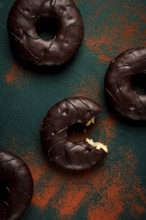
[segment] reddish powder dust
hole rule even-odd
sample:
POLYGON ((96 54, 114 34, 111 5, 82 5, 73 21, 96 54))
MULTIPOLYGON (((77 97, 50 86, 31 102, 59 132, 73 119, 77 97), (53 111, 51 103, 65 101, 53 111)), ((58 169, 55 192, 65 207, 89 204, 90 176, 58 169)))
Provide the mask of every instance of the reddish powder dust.
MULTIPOLYGON (((123 148, 113 151, 108 160, 104 163, 102 167, 91 172, 90 171, 81 175, 68 176, 64 179, 60 179, 60 182, 56 184, 56 188, 59 185, 58 193, 51 194, 55 186, 50 181, 48 184, 48 191, 50 191, 50 186, 52 189, 50 194, 52 199, 50 201, 49 205, 56 209, 59 219, 63 219, 65 218, 70 219, 74 215, 78 213, 78 210, 83 207, 86 207, 88 219, 109 220, 118 220, 121 214, 126 210, 128 216, 139 218, 146 210, 146 192, 141 186, 140 180, 136 174, 136 160, 134 156, 132 151, 123 148), (117 158, 119 154, 120 162, 117 158), (118 150, 120 152, 118 155, 118 150)), ((42 208, 41 203, 38 207, 42 208)), ((46 194, 46 192, 45 195, 50 196, 46 194)))
POLYGON ((121 17, 120 14, 121 8, 118 9, 119 5, 116 2, 112 1, 112 7, 113 9, 110 15, 109 13, 108 16, 109 20, 104 18, 105 14, 103 15, 103 11, 107 9, 110 5, 111 4, 108 4, 93 12, 92 21, 90 26, 88 32, 87 38, 85 39, 86 45, 90 50, 96 53, 97 53, 97 58, 99 63, 99 58, 102 63, 108 63, 113 57, 113 56, 117 55, 122 52, 133 47, 142 45, 146 45, 145 41, 145 37, 144 32, 140 30, 139 26, 146 20, 146 16, 144 13, 144 9, 141 7, 137 8, 139 7, 133 3, 132 7, 133 13, 131 12, 130 11, 130 7, 127 7, 127 5, 122 4, 123 12, 121 17), (139 17, 139 20, 134 21, 135 17, 139 17), (98 28, 94 28, 98 25, 96 24, 99 19, 98 26, 98 28), (131 13, 131 19, 129 19, 129 14, 131 13), (115 53, 113 54, 114 51, 116 51, 116 55, 115 53), (91 33, 91 30, 95 30, 93 31, 91 33), (101 20, 104 19, 104 22, 101 20), (90 27, 92 26, 93 28, 90 27))
POLYGON ((46 166, 46 165, 39 167, 35 166, 37 165, 30 164, 29 167, 32 174, 33 179, 35 184, 37 184, 38 183, 40 178, 42 177, 40 176, 43 176, 45 172, 47 167, 46 166))
MULTIPOLYGON (((34 188, 36 188, 36 185, 39 181, 41 177, 44 173, 42 168, 39 168, 34 166, 33 168, 29 166, 32 176, 34 184, 34 188)), ((33 201, 34 199, 35 194, 33 197, 33 201)))
MULTIPOLYGON (((60 217, 66 216, 70 216, 71 214, 76 213, 76 212, 82 204, 86 199, 88 191, 88 187, 86 185, 84 188, 75 186, 75 190, 73 184, 70 184, 70 182, 69 182, 69 186, 66 186, 66 193, 62 195, 64 197, 60 198, 59 199, 59 200, 54 203, 53 207, 56 208, 60 217)), ((76 185, 76 182, 75 183, 76 185)))
MULTIPOLYGON (((98 8, 95 12, 94 17, 93 15, 91 19, 94 20, 96 18, 98 17, 96 16, 100 16, 104 11, 105 10, 108 8, 110 7, 108 6, 110 6, 114 3, 111 2, 107 2, 109 3, 104 3, 102 7, 101 5, 100 8, 98 8)), ((97 3, 96 0, 95 3, 97 3)))
POLYGON ((46 208, 49 203, 49 202, 55 195, 59 190, 61 185, 61 180, 59 176, 51 174, 51 172, 49 166, 46 162, 43 157, 42 157, 38 154, 33 152, 29 152, 29 153, 24 155, 23 158, 27 163, 28 164, 31 171, 34 182, 34 192, 32 200, 32 204, 38 207, 43 210, 44 209, 46 208), (35 158, 35 161, 32 161, 32 158, 35 158))
POLYGON ((92 220, 98 219, 101 220, 113 220, 118 219, 120 212, 121 214, 124 210, 123 203, 124 202, 120 201, 119 200, 117 205, 116 202, 120 196, 120 191, 123 189, 119 187, 117 187, 114 185, 110 187, 109 188, 105 193, 107 193, 107 199, 106 197, 102 198, 102 205, 94 205, 89 208, 88 215, 89 219, 92 220), (113 201, 116 200, 115 202, 113 201), (111 202, 112 200, 112 204, 111 202))
MULTIPOLYGON (((141 219, 142 214, 146 213, 146 190, 142 188, 141 180, 137 175, 137 160, 132 150, 125 146, 121 147, 112 145, 112 141, 116 136, 116 122, 106 114, 104 119, 100 120, 97 128, 101 130, 99 139, 104 143, 110 144, 109 154, 99 169, 97 169, 80 174, 73 175, 63 174, 50 168, 47 163, 45 163, 43 155, 34 152, 30 145, 30 151, 26 153, 21 146, 18 141, 16 146, 10 144, 17 152, 20 148, 22 158, 24 158, 31 170, 35 185, 32 203, 35 207, 39 208, 41 212, 45 215, 47 207, 55 209, 56 219, 70 219, 73 217, 78 215, 78 213, 83 214, 82 218, 92 220, 118 220, 122 214, 132 219, 133 218, 141 219), (35 161, 31 159, 35 157, 35 161)), ((121 31, 116 26, 111 30, 104 24, 104 33, 98 39, 93 36, 85 40, 87 45, 92 51, 97 52, 102 62, 106 62, 110 60, 109 54, 102 50, 102 46, 105 45, 107 49, 107 52, 112 52, 112 47, 117 48, 117 52, 127 48, 133 46, 133 42, 137 42, 137 38, 139 31, 134 23, 127 26, 121 25, 121 31), (126 39, 125 35, 131 39, 127 42, 121 42, 121 39, 126 39), (119 35, 121 33, 122 37, 118 41, 119 35), (120 32, 117 33, 118 29, 120 32)), ((100 99, 100 92, 98 83, 95 76, 90 75, 90 79, 81 79, 81 82, 78 88, 71 87, 73 95, 85 96, 91 98, 96 101, 100 99)), ((119 19, 117 14, 112 13, 111 17, 116 17, 117 21, 119 19)), ((123 17, 126 25, 126 11, 123 17)), ((117 22, 118 27, 121 24, 117 22)))
MULTIPOLYGON (((140 179, 136 175, 136 159, 135 159, 132 151, 123 150, 123 148, 120 148, 120 161, 118 162, 115 157, 113 161, 112 166, 108 167, 100 178, 97 185, 97 182, 95 183, 97 192, 101 193, 100 198, 97 204, 91 205, 88 210, 88 218, 92 220, 92 219, 105 220, 115 220, 119 219, 120 215, 126 210, 128 216, 139 218, 142 214, 146 212, 146 192, 141 186, 140 179), (136 191, 137 187, 140 192, 140 194, 136 191), (104 185, 102 185, 102 179, 104 179, 104 185), (100 190, 104 187, 103 191, 100 190)), ((118 157, 118 150, 117 155, 118 157)))
POLYGON ((116 135, 115 126, 116 126, 116 122, 113 118, 108 115, 105 118, 99 121, 98 122, 99 126, 98 124, 98 129, 100 130, 100 134, 98 142, 99 141, 103 143, 109 144, 116 135))
MULTIPOLYGON (((59 175, 54 175, 51 171, 48 164, 42 154, 41 156, 39 151, 38 153, 34 151, 24 152, 24 150, 21 150, 21 156, 25 162, 26 162, 30 169, 34 183, 34 191, 32 200, 32 204, 36 206, 42 210, 46 208, 49 203, 49 202, 55 195, 59 190, 61 186, 61 179, 59 175), (33 159, 34 157, 35 159, 35 160, 33 159)), ((13 144, 13 153, 15 148, 16 153, 19 148, 20 150, 20 144, 18 147, 18 142, 17 140, 17 144, 13 144)))
POLYGON ((71 84, 70 89, 73 94, 73 95, 78 96, 84 96, 92 99, 93 100, 97 101, 99 99, 100 95, 100 91, 97 79, 96 74, 90 74, 88 78, 86 75, 86 78, 79 78, 80 82, 78 86, 74 85, 72 85, 71 84))
MULTIPOLYGON (((31 170, 34 181, 34 195, 32 200, 32 204, 41 210, 42 214, 48 206, 54 208, 56 213, 57 213, 58 219, 68 219, 77 214, 80 208, 85 208, 85 212, 84 217, 92 220, 96 219, 101 220, 118 220, 121 214, 126 210, 127 216, 140 219, 141 215, 146 212, 146 190, 142 188, 140 180, 136 173, 137 167, 137 162, 132 150, 127 150, 130 148, 112 146, 112 150, 100 168, 80 174, 76 174, 72 175, 68 174, 63 174, 59 172, 52 170, 44 160, 43 156, 31 150, 26 153, 22 147, 21 156, 27 163, 31 170), (35 157, 35 161, 31 159, 35 157)), ((114 128, 114 124, 108 117, 105 119, 107 126, 107 130, 102 136, 110 135, 108 136, 111 141, 115 134, 110 132, 114 128)), ((16 146, 13 140, 13 151, 20 151, 19 139, 17 139, 16 146)))
MULTIPOLYGON (((10 141, 10 145, 14 152, 21 151, 21 156, 27 163, 31 170, 34 181, 34 195, 32 200, 32 204, 45 214, 49 207, 54 209, 58 219, 62 220, 65 219, 70 219, 74 216, 76 216, 84 210, 83 218, 94 220, 94 219, 103 220, 118 220, 124 212, 124 216, 136 218, 140 219, 142 215, 146 212, 146 190, 142 188, 141 180, 137 175, 137 161, 133 152, 129 147, 121 147, 112 145, 112 141, 116 136, 116 123, 110 116, 106 115, 103 119, 99 119, 97 129, 101 128, 101 132, 99 133, 101 142, 108 144, 110 145, 109 154, 100 167, 90 171, 79 174, 72 175, 67 173, 62 173, 59 171, 50 168, 40 153, 40 152, 33 151, 31 145, 28 153, 20 144, 19 138, 14 138, 10 141), (31 159, 35 157, 35 161, 31 159)), ((74 90, 74 95, 79 95, 85 93, 90 98, 98 99, 91 92, 99 88, 94 76, 92 80, 88 80, 88 86, 82 86, 86 84, 82 79, 81 85, 79 85, 79 89, 74 90), (97 88, 93 87, 97 85, 97 88)))
POLYGON ((94 39, 86 39, 86 46, 90 48, 90 50, 91 50, 98 53, 100 61, 103 62, 109 62, 111 59, 109 56, 103 53, 100 47, 102 46, 100 45, 106 44, 107 41, 109 44, 111 39, 106 36, 101 36, 100 39, 92 38, 94 39))
MULTIPOLYGON (((33 197, 32 203, 38 207, 43 210, 44 209, 49 205, 52 205, 51 204, 51 203, 49 204, 50 200, 57 194, 60 189, 61 185, 62 185, 60 177, 56 176, 51 179, 53 180, 44 179, 44 178, 46 174, 46 172, 43 177, 40 180, 41 188, 41 192, 40 190, 36 190, 36 191, 33 197)), ((49 173, 49 170, 48 171, 49 173)))
POLYGON ((10 85, 13 85, 17 87, 17 88, 21 88, 25 86, 27 81, 28 80, 24 79, 23 70, 18 64, 15 63, 11 65, 10 70, 6 75, 5 78, 6 82, 10 85))
POLYGON ((26 162, 31 172, 34 184, 34 191, 32 200, 32 204, 33 204, 41 209, 43 209, 47 206, 49 201, 54 195, 57 190, 59 190, 59 179, 57 176, 53 177, 52 176, 51 171, 49 174, 49 166, 46 162, 42 154, 41 156, 39 151, 38 153, 35 151, 29 151, 25 152, 25 149, 22 147, 21 149, 21 142, 18 137, 14 137, 9 139, 10 144, 9 150, 18 155, 26 162), (49 177, 51 176, 51 182, 49 178, 49 177), (35 161, 34 159, 35 157, 35 161))
POLYGON ((34 151, 35 152, 28 151, 30 152, 24 152, 25 148, 24 150, 23 146, 21 150, 20 146, 21 148, 21 141, 19 141, 19 138, 15 136, 11 137, 13 138, 9 138, 9 142, 8 145, 10 145, 9 150, 21 157, 22 157, 24 161, 28 164, 33 177, 34 182, 37 183, 42 175, 45 173, 48 168, 48 166, 45 162, 41 156, 34 151), (34 159, 35 157, 35 161, 34 159), (39 166, 38 164, 39 162, 39 166))

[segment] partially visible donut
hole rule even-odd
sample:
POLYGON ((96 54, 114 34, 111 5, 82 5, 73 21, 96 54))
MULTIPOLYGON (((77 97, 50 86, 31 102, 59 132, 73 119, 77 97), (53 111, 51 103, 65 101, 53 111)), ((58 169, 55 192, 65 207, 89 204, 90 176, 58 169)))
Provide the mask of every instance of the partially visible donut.
POLYGON ((72 0, 17 0, 10 11, 8 18, 8 29, 12 43, 18 55, 22 57, 26 62, 30 62, 36 65, 45 66, 51 66, 60 65, 65 63, 71 59, 77 51, 82 42, 84 30, 84 27, 81 15, 79 10, 73 2, 72 0), (47 22, 53 21, 52 26, 55 25, 56 27, 56 32, 52 38, 48 40, 45 40, 40 37, 36 30, 36 24, 43 18, 49 21, 47 22))
POLYGON ((0 155, 0 220, 16 220, 20 218, 23 214, 26 209, 29 205, 30 204, 33 192, 33 182, 31 174, 28 167, 24 162, 24 161, 15 155, 11 153, 7 152, 2 152, 1 150, 0 155))
POLYGON ((72 143, 68 138, 68 131, 71 126, 78 123, 88 127, 92 123, 94 123, 94 119, 98 114, 101 110, 101 106, 95 102, 87 98, 83 97, 69 97, 71 98, 64 99, 53 106, 48 112, 41 125, 40 134, 41 132, 41 141, 45 152, 47 152, 50 161, 59 167, 68 170, 79 171, 93 168, 96 165, 100 163, 107 154, 108 150, 106 146, 98 142, 94 142, 88 138, 84 141, 77 143, 72 143))
POLYGON ((133 77, 138 76, 136 77, 140 77, 145 74, 146 74, 146 48, 142 47, 138 47, 140 48, 134 48, 126 51, 118 56, 114 59, 112 61, 109 66, 109 67, 105 76, 105 88, 108 101, 110 106, 123 116, 130 119, 138 121, 142 121, 146 120, 146 94, 140 94, 134 89, 133 82, 133 77))

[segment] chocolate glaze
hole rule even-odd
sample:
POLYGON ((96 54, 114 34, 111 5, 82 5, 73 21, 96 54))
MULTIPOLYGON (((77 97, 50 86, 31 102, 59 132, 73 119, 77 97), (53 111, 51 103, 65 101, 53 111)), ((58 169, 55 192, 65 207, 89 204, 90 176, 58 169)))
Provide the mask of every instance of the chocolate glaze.
POLYGON ((20 218, 30 203, 31 201, 33 190, 33 181, 29 169, 22 159, 11 153, 7 152, 2 152, 1 150, 0 155, 0 189, 1 187, 0 194, 0 219, 3 220, 16 220, 20 218))
POLYGON ((71 59, 77 51, 83 39, 84 27, 81 15, 79 10, 73 2, 72 0, 17 0, 10 11, 8 18, 8 29, 13 46, 19 55, 24 61, 29 62, 36 65, 43 66, 51 66, 60 65, 65 63, 71 59), (41 18, 45 18, 53 20, 58 24, 56 35, 51 39, 46 41, 41 38, 38 34, 36 30, 36 24, 41 18))
POLYGON ((146 48, 142 47, 138 47, 140 48, 135 48, 128 50, 121 54, 119 56, 112 60, 106 74, 105 79, 105 88, 107 97, 110 105, 119 113, 123 116, 124 116, 130 119, 139 121, 146 120, 146 95, 138 94, 133 87, 132 82, 134 76, 137 75, 139 78, 141 75, 146 73, 146 48))
POLYGON ((101 107, 95 102, 87 98, 81 97, 70 97, 59 102, 52 107, 48 112, 41 125, 41 129, 40 130, 42 146, 47 153, 50 161, 62 168, 75 171, 90 169, 98 163, 100 163, 106 155, 107 153, 101 148, 98 150, 89 144, 87 142, 83 141, 79 143, 73 143, 68 140, 68 131, 69 127, 77 123, 85 125, 101 111, 101 107))

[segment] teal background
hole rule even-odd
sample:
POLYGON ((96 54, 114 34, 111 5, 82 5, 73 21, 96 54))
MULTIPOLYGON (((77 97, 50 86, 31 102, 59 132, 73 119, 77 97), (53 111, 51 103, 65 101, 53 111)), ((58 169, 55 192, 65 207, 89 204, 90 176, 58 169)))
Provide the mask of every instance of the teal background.
MULTIPOLYGON (((80 10, 83 17, 85 28, 84 40, 82 45, 76 56, 68 66, 56 74, 51 71, 47 74, 39 73, 39 71, 27 70, 17 64, 11 51, 7 30, 7 19, 8 13, 14 0, 0 0, 0 109, 0 150, 9 150, 19 155, 26 161, 30 168, 35 179, 34 198, 31 205, 27 210, 22 218, 24 220, 30 220, 34 219, 39 220, 69 219, 73 220, 77 219, 118 220, 146 219, 146 162, 145 158, 146 154, 146 125, 132 125, 125 121, 113 119, 109 114, 107 106, 105 101, 103 84, 105 73, 111 59, 123 51, 130 48, 138 46, 146 46, 146 0, 140 0, 109 1, 105 0, 77 0, 75 1, 80 10), (47 165, 41 150, 39 135, 39 127, 41 122, 49 108, 61 99, 75 95, 85 95, 95 100, 103 106, 103 110, 98 119, 97 123, 89 130, 89 136, 108 145, 109 149, 109 154, 101 168, 93 171, 82 174, 78 174, 73 176, 67 173, 62 173, 47 165), (43 198, 43 191, 47 184, 50 192, 56 186, 57 190, 48 201, 43 209, 40 203, 36 196, 43 198), (108 189, 114 185, 118 192, 114 191, 106 201, 106 194, 108 198, 108 189), (86 189, 86 193, 78 203, 78 192, 86 189), (67 199, 67 195, 73 195, 75 205, 69 209, 70 205, 68 201, 72 202, 72 198, 67 199), (98 186, 98 179, 102 187, 96 187, 92 181, 96 180, 98 186), (102 206, 104 211, 102 217, 99 217, 98 210, 102 210, 102 206), (105 208, 109 201, 112 204, 110 209, 105 208), (41 167, 44 172, 43 174, 39 174, 41 167), (63 207, 67 209, 72 211, 64 211, 63 207), (104 212, 109 213, 107 218, 104 212), (115 207, 116 203, 121 205, 115 207), (104 194, 105 199, 102 200, 104 194)), ((44 193, 44 199, 50 196, 44 193)))

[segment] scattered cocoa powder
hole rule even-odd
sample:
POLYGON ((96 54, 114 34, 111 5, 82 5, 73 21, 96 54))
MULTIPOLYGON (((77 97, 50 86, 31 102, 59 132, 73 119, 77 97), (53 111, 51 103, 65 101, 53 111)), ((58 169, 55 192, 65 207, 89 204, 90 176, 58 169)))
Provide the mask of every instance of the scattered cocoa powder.
POLYGON ((85 78, 80 78, 79 81, 78 85, 73 84, 71 85, 70 86, 71 93, 73 93, 73 95, 78 96, 84 96, 92 99, 93 100, 98 101, 96 100, 100 99, 100 88, 98 84, 97 78, 95 73, 91 74, 87 77, 86 75, 85 78))
POLYGON ((87 47, 92 51, 97 54, 97 62, 108 63, 112 58, 116 56, 120 53, 124 51, 133 47, 142 45, 142 47, 146 45, 145 39, 145 35, 142 30, 138 27, 146 20, 146 16, 144 12, 145 7, 137 7, 137 4, 132 3, 132 6, 123 3, 122 8, 117 2, 113 1, 105 5, 99 9, 96 9, 93 11, 92 22, 89 21, 90 25, 87 31, 87 36, 85 40, 87 47), (111 7, 111 3, 113 9, 109 15, 108 13, 108 19, 104 19, 105 13, 104 11, 111 7), (99 19, 98 26, 96 29, 97 24, 96 24, 99 19), (133 19, 128 19, 130 15, 133 19), (102 19, 103 18, 105 22, 103 24, 102 19), (134 18, 139 17, 139 20, 134 18), (99 32, 100 29, 103 32, 99 32), (122 13, 121 15, 120 17, 120 13, 122 13), (118 9, 119 6, 119 11, 118 9), (100 17, 100 21, 99 18, 100 17))
POLYGON ((9 72, 6 74, 5 78, 6 82, 10 85, 12 85, 20 89, 24 87, 25 85, 26 87, 27 81, 24 77, 23 70, 18 64, 14 63, 13 63, 10 68, 9 72))
MULTIPOLYGON (((123 213, 127 216, 140 219, 141 215, 146 212, 146 190, 142 188, 141 181, 137 174, 137 159, 130 147, 122 147, 112 146, 112 150, 100 168, 80 174, 72 175, 64 175, 58 171, 51 169, 48 165, 43 162, 43 158, 36 152, 34 153, 31 149, 27 153, 22 147, 21 156, 28 164, 34 177, 35 189, 32 204, 37 207, 43 212, 49 206, 55 209, 59 219, 68 219, 77 214, 80 209, 85 208, 86 210, 84 217, 92 220, 96 219, 101 220, 118 220, 123 213), (32 156, 36 158, 32 161, 32 156)), ((114 124, 108 117, 105 119, 107 127, 102 137, 108 137, 112 142, 115 132, 111 133, 112 129, 114 131, 114 124)), ((18 140, 14 149, 18 151, 19 142, 18 140)))

